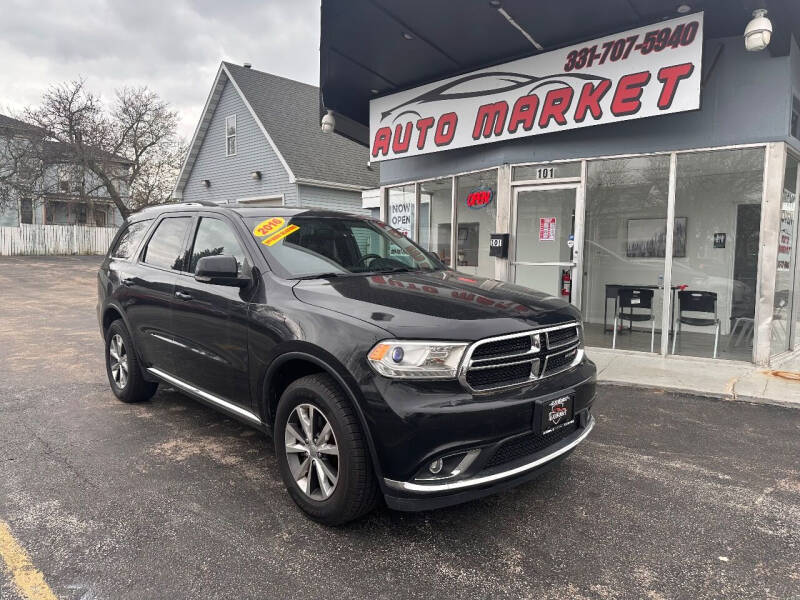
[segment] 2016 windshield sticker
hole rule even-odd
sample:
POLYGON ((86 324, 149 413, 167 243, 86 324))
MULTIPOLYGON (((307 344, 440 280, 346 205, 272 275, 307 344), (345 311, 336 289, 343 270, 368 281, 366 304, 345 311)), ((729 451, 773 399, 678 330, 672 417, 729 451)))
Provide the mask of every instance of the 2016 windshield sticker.
POLYGON ((267 238, 261 241, 263 245, 271 246, 293 233, 300 229, 295 225, 290 225, 284 228, 267 238))
POLYGON ((271 217, 258 224, 253 230, 254 235, 258 237, 263 237, 274 233, 283 227, 285 223, 285 219, 278 217, 271 217))

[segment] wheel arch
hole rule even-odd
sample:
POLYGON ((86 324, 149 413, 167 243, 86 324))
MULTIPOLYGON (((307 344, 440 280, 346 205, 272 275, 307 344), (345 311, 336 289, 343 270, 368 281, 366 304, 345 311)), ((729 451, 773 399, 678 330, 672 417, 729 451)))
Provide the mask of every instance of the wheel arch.
POLYGON ((105 344, 106 334, 111 324, 116 320, 122 320, 130 335, 133 343, 133 350, 136 354, 139 364, 142 365, 142 374, 146 381, 157 382, 158 379, 149 374, 143 366, 145 364, 143 355, 134 338, 134 331, 129 322, 124 310, 116 302, 109 302, 103 309, 101 321, 101 331, 105 344))
POLYGON ((382 472, 371 432, 360 401, 361 395, 356 383, 343 366, 333 357, 320 356, 312 351, 302 350, 294 350, 283 353, 271 362, 265 373, 261 387, 259 411, 262 421, 274 430, 274 415, 280 395, 289 384, 303 376, 315 373, 324 373, 330 376, 344 392, 353 407, 363 431, 370 454, 375 475, 382 490, 383 486, 382 472))

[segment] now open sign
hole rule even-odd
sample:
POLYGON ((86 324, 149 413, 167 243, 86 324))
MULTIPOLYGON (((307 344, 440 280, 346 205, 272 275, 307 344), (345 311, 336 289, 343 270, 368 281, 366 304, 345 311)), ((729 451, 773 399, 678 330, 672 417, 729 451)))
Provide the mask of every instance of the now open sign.
POLYGON ((476 209, 482 208, 490 204, 493 198, 493 190, 490 188, 479 188, 474 190, 473 190, 468 193, 466 203, 469 208, 476 209))

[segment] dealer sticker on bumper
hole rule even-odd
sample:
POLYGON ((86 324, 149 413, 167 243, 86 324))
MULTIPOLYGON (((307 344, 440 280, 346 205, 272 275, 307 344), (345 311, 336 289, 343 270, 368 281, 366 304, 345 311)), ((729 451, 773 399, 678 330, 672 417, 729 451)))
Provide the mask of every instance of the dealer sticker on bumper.
POLYGON ((573 398, 570 394, 556 399, 547 401, 543 403, 542 419, 541 428, 543 434, 549 433, 567 425, 573 421, 573 398))

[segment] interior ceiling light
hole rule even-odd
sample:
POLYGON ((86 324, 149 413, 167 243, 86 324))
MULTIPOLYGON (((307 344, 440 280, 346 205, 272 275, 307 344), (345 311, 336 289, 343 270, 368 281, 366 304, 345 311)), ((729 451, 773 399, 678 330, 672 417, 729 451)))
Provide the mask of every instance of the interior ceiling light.
POLYGON ((489 4, 493 7, 498 8, 501 6, 501 0, 489 0, 489 4))
POLYGON ((403 32, 402 35, 403 38, 407 40, 411 40, 415 37, 411 34, 407 32, 403 32))
POLYGON ((372 94, 376 94, 380 91, 377 89, 374 88, 370 89, 370 91, 372 94))
POLYGON ((685 14, 691 11, 691 9, 692 9, 690 5, 683 3, 685 4, 681 4, 676 7, 676 11, 680 14, 685 14))

